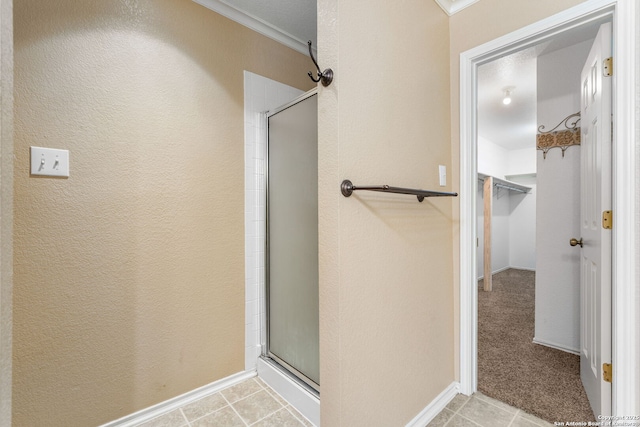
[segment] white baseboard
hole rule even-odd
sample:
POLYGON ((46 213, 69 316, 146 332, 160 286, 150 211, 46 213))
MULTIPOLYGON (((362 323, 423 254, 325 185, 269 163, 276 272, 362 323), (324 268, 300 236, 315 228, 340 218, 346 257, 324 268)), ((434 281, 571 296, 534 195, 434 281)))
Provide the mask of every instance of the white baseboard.
POLYGON ((316 426, 320 426, 320 400, 314 395, 295 381, 285 374, 279 369, 262 358, 258 358, 257 367, 258 375, 265 383, 279 394, 312 423, 316 426))
POLYGON ((534 337, 533 339, 533 343, 541 345, 552 348, 566 352, 578 355, 580 355, 580 353, 579 349, 572 348, 565 346, 561 344, 556 343, 536 338, 538 337, 534 337))
POLYGON ((257 375, 257 371, 247 371, 238 373, 185 393, 179 396, 170 399, 121 418, 104 424, 99 427, 132 427, 174 410, 185 405, 217 392, 223 389, 241 382, 257 375))
POLYGON ((420 412, 416 417, 406 424, 406 427, 424 427, 434 419, 446 406, 459 392, 459 388, 460 386, 458 382, 453 382, 420 412))
MULTIPOLYGON (((509 269, 513 267, 508 266, 492 271, 492 275, 496 274, 509 269)), ((484 277, 484 275, 477 278, 479 279, 476 280, 482 280, 484 277)))
POLYGON ((519 270, 530 271, 534 272, 537 270, 534 268, 524 267, 512 266, 508 268, 519 270))

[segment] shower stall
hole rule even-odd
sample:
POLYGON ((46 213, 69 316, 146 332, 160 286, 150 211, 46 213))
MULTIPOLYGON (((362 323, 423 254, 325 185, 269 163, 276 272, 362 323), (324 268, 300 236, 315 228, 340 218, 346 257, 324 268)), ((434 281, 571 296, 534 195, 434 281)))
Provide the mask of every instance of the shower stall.
POLYGON ((262 359, 293 381, 308 394, 318 397, 320 389, 319 365, 318 240, 318 161, 317 128, 317 90, 315 89, 278 108, 266 113, 267 142, 266 169, 266 225, 264 306, 262 321, 262 359))
POLYGON ((266 335, 263 349, 265 357, 269 357, 317 392, 319 388, 319 330, 318 307, 318 161, 317 138, 317 93, 313 91, 267 114, 268 141, 267 150, 267 177, 266 302, 266 335))

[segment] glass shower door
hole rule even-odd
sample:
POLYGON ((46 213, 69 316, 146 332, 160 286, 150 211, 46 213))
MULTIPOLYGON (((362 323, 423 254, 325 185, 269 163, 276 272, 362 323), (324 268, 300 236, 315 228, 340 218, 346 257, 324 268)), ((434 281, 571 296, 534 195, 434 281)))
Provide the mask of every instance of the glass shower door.
POLYGON ((319 331, 318 298, 318 158, 317 135, 317 94, 313 92, 304 95, 300 98, 268 115, 267 228, 267 355, 314 389, 319 392, 319 331))

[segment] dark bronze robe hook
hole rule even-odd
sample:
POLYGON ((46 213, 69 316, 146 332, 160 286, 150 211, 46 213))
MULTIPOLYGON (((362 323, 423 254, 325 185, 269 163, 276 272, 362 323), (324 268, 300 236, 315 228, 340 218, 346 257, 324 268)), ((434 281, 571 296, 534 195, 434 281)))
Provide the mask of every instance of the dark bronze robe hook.
POLYGON ((312 50, 312 42, 310 39, 308 42, 309 53, 312 60, 317 69, 318 79, 314 78, 312 72, 307 72, 312 81, 316 82, 322 82, 322 85, 326 87, 330 85, 333 79, 333 73, 332 69, 328 68, 323 71, 320 71, 320 68, 316 60, 313 55, 312 50))

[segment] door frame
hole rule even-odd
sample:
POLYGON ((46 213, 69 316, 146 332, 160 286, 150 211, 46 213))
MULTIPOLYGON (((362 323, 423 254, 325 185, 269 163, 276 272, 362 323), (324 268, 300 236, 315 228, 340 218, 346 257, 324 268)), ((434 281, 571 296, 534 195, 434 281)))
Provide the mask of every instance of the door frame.
POLYGON ((637 15, 640 9, 635 0, 589 0, 562 12, 462 53, 460 57, 460 248, 459 284, 460 306, 460 362, 459 371, 460 391, 468 396, 477 390, 477 299, 475 242, 477 234, 476 216, 477 172, 477 67, 493 60, 607 15, 612 16, 615 66, 613 86, 613 112, 615 119, 613 125, 613 207, 615 219, 612 250, 612 363, 614 367, 614 380, 612 386, 612 416, 634 415, 640 413, 640 375, 638 368, 640 341, 636 330, 640 320, 640 292, 636 285, 636 238, 638 229, 635 208, 637 194, 635 170, 639 166, 636 156, 638 132, 634 110, 640 103, 635 94, 637 72, 636 61, 639 42, 636 37, 638 28, 637 15))

